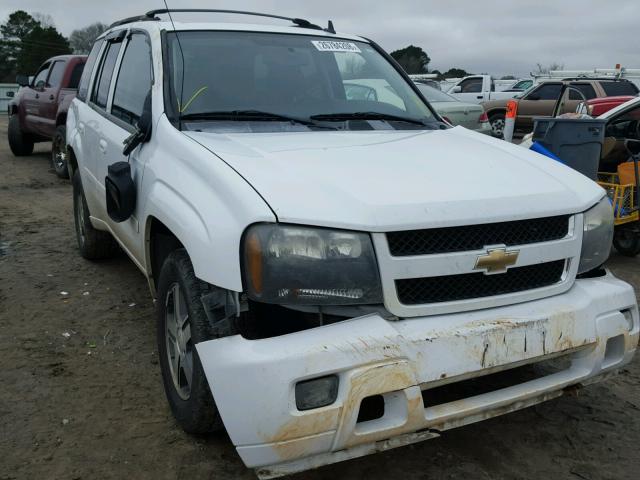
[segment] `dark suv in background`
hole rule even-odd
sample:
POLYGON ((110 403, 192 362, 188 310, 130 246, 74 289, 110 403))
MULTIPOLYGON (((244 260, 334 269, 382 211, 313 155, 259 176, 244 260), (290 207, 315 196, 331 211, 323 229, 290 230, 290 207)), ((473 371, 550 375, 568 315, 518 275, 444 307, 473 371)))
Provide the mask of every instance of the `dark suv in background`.
POLYGON ((35 142, 52 141, 52 163, 57 175, 64 179, 68 177, 66 150, 66 133, 65 126, 68 107, 75 96, 86 59, 85 55, 64 55, 51 58, 40 67, 30 82, 27 75, 18 75, 16 81, 22 87, 10 103, 8 109, 9 118, 8 137, 10 147, 14 155, 19 156, 31 155, 35 142))

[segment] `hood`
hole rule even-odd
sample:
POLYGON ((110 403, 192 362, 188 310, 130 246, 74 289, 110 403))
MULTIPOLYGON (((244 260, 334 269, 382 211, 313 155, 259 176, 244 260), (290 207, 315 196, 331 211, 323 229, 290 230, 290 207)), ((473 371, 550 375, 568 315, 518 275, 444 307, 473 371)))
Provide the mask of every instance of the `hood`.
POLYGON ((375 232, 503 221, 581 212, 600 200, 604 192, 596 183, 553 160, 511 144, 457 127, 438 131, 377 131, 262 133, 232 133, 184 132, 188 136, 219 157, 249 182, 265 200, 282 222, 327 226, 375 232))

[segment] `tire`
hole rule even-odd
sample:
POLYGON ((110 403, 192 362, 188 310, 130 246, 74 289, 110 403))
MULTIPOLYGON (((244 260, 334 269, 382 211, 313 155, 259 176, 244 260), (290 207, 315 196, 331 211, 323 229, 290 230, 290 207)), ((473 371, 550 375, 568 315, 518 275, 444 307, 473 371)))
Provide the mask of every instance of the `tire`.
POLYGON ((614 234, 613 245, 619 253, 625 256, 634 257, 640 254, 640 233, 630 228, 615 228, 614 234))
POLYGON ((73 178, 73 200, 75 227, 77 241, 80 253, 85 259, 92 260, 98 260, 112 257, 119 249, 117 243, 110 233, 98 230, 93 227, 90 221, 88 208, 82 186, 79 171, 75 171, 73 178))
POLYGON ((28 134, 23 133, 20 126, 19 118, 17 114, 12 114, 9 119, 8 130, 8 140, 11 151, 16 156, 29 156, 33 151, 34 147, 34 143, 28 134))
POLYGON ((69 178, 69 174, 67 161, 68 155, 66 145, 66 128, 63 124, 57 127, 52 140, 52 165, 58 177, 65 179, 69 178))
POLYGON ((158 351, 164 387, 167 399, 173 414, 179 424, 187 433, 199 434, 223 431, 224 427, 218 410, 216 406, 195 347, 200 342, 233 334, 237 331, 234 324, 224 318, 224 304, 218 304, 222 307, 212 309, 212 315, 207 316, 203 304, 203 295, 225 292, 198 280, 195 276, 191 262, 185 250, 181 248, 170 253, 161 269, 158 281, 158 293, 156 302, 158 351))
POLYGON ((492 136, 500 139, 504 138, 505 114, 503 113, 499 113, 492 115, 489 119, 492 130, 492 136))

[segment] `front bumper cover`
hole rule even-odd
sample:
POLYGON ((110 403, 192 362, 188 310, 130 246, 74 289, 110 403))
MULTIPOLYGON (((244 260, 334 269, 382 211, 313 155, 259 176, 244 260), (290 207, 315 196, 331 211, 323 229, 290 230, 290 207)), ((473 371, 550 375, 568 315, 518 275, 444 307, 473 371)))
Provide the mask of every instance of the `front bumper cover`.
POLYGON ((315 329, 263 340, 246 340, 238 335, 197 344, 198 353, 226 428, 239 454, 247 466, 256 468, 260 478, 271 478, 435 437, 442 431, 526 407, 562 395, 565 387, 592 382, 595 377, 615 370, 631 360, 638 343, 639 325, 635 294, 632 287, 609 274, 600 278, 577 280, 571 290, 561 295, 516 305, 457 314, 440 315, 390 322, 377 315, 369 315, 315 329), (423 390, 527 363, 541 361, 563 353, 570 358, 570 367, 547 376, 486 393, 426 408, 423 403, 423 390), (296 382, 335 373, 340 379, 337 401, 330 406, 302 412, 297 410, 294 391, 296 382), (382 394, 385 403, 384 414, 380 419, 357 423, 362 398, 382 394))

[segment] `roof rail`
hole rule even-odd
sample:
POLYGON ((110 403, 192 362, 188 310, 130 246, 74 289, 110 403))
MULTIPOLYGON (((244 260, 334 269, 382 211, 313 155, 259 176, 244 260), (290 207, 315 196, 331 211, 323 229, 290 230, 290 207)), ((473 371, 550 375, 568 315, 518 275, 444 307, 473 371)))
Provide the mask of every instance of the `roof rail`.
POLYGON ((146 12, 144 15, 127 18, 113 23, 110 28, 116 26, 139 21, 143 21, 160 20, 156 15, 175 13, 212 13, 231 14, 257 16, 276 19, 289 21, 300 28, 304 28, 325 31, 329 33, 336 34, 335 30, 331 21, 328 22, 328 27, 324 29, 321 27, 301 18, 295 18, 263 13, 236 10, 214 9, 157 9, 146 12))
POLYGON ((128 17, 124 19, 114 22, 108 27, 109 29, 118 26, 130 23, 141 21, 159 21, 160 19, 156 17, 149 17, 145 15, 139 15, 141 16, 128 17))

